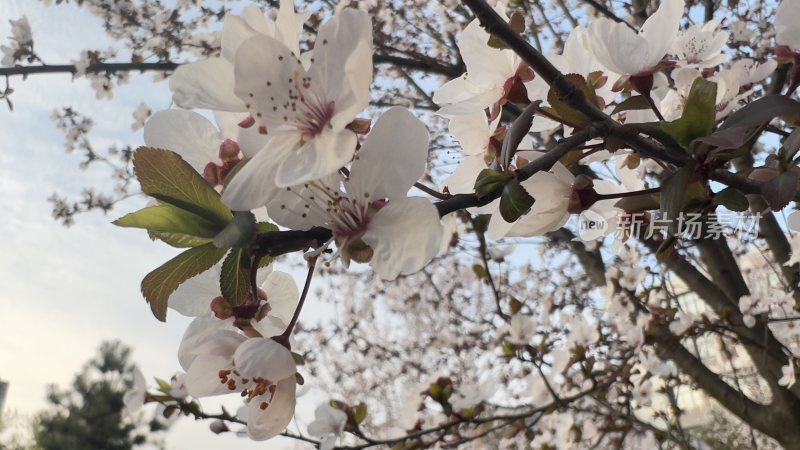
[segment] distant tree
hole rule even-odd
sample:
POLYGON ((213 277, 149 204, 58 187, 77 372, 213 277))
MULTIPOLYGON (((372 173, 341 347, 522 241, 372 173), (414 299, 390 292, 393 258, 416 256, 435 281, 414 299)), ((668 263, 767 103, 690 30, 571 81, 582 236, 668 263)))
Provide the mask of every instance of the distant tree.
POLYGON ((131 415, 126 414, 123 399, 125 392, 133 386, 135 365, 130 360, 131 349, 117 340, 101 343, 97 357, 86 364, 81 372, 76 375, 70 389, 62 389, 54 385, 49 386, 47 398, 50 407, 38 415, 34 423, 34 436, 37 447, 43 450, 127 450, 146 443, 157 444, 169 424, 157 417, 147 420, 143 414, 131 415))

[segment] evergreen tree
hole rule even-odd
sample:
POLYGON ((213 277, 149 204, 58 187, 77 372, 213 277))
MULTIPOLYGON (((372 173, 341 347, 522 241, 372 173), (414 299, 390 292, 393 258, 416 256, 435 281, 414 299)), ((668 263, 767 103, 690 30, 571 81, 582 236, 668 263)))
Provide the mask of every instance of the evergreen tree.
POLYGON ((128 450, 157 438, 166 427, 165 422, 157 417, 147 422, 141 413, 132 417, 126 417, 123 399, 124 393, 132 387, 134 364, 130 362, 131 349, 118 341, 101 343, 98 356, 86 364, 81 372, 76 375, 70 389, 61 389, 55 385, 49 386, 47 400, 51 407, 37 416, 34 425, 34 436, 37 446, 43 450, 128 450))

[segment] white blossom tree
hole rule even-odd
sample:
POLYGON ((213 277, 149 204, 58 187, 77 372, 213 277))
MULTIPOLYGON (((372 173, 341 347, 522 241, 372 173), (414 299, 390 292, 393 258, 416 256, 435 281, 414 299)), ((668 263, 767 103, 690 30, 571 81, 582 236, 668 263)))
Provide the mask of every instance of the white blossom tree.
POLYGON ((228 14, 226 2, 84 1, 78 3, 100 17, 119 48, 86 51, 69 65, 46 64, 36 53, 34 33, 25 17, 14 19, 0 69, 8 107, 20 76, 64 72, 90 79, 99 99, 111 99, 114 88, 134 72, 154 71, 169 82, 175 108, 153 114, 146 104, 133 111, 134 129, 144 128, 142 141, 100 152, 90 141, 93 120, 68 107, 53 113, 70 150, 81 149, 88 164, 107 162, 118 185, 112 194, 88 189, 77 203, 54 194, 54 217, 68 225, 88 209, 108 210, 141 190, 149 206, 116 219, 117 226, 139 228, 183 252, 146 276, 141 289, 156 319, 166 321, 169 309, 194 318, 181 343, 178 359, 184 372, 148 391, 141 383, 125 398, 131 410, 149 401, 210 422, 213 433, 244 429, 251 440, 267 440, 280 434, 323 449, 514 448, 800 448, 800 385, 795 383, 800 355, 800 240, 798 138, 800 67, 800 7, 796 1, 634 0, 629 4, 596 0, 457 1, 265 2, 228 14), (294 415, 298 385, 322 386, 332 398, 318 407, 306 434, 286 430, 294 415), (234 393, 243 399, 237 413, 203 411, 201 398, 234 393), (303 321, 301 313, 311 292, 338 313, 328 321, 303 321), (307 267, 303 286, 278 267, 307 267))

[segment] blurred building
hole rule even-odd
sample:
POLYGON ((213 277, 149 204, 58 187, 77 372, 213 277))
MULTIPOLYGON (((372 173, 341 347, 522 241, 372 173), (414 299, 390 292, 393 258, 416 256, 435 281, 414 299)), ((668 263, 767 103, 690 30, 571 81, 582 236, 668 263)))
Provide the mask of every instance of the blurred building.
POLYGON ((3 414, 2 413, 6 399, 9 386, 9 383, 0 379, 0 414, 3 414))

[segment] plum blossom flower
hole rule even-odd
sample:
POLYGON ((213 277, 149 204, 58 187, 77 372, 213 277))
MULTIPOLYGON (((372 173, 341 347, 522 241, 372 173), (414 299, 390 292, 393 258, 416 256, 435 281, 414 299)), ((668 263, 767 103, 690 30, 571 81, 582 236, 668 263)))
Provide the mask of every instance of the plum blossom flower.
POLYGON ((676 335, 681 335, 693 326, 695 321, 699 318, 698 315, 682 311, 678 311, 675 315, 675 320, 669 324, 669 331, 676 335))
POLYGON ((170 382, 170 394, 173 398, 178 399, 182 399, 186 398, 189 394, 186 385, 186 379, 187 375, 183 372, 179 372, 171 377, 170 382))
POLYGON ((567 348, 582 347, 587 347, 597 342, 600 338, 596 325, 593 325, 585 319, 582 315, 576 314, 577 315, 568 316, 564 322, 566 326, 568 326, 570 331, 567 337, 567 348))
POLYGON ((296 403, 296 365, 290 352, 282 345, 269 338, 252 338, 239 345, 234 355, 234 369, 227 375, 236 377, 236 369, 241 375, 240 382, 250 379, 250 384, 241 392, 246 392, 245 399, 248 410, 247 431, 250 438, 254 440, 266 440, 276 436, 286 428, 293 417, 296 403))
POLYGON ((252 37, 259 35, 269 36, 281 42, 296 55, 300 56, 299 43, 299 35, 309 14, 295 14, 293 0, 281 0, 280 8, 275 21, 268 19, 258 6, 250 5, 238 16, 231 14, 225 16, 221 37, 221 56, 198 61, 180 66, 170 78, 169 83, 175 103, 180 107, 189 109, 198 108, 219 111, 242 112, 246 111, 245 102, 237 97, 234 93, 235 80, 234 75, 234 63, 236 54, 243 42, 252 37))
MULTIPOLYGON (((467 71, 460 77, 447 82, 436 91, 433 97, 434 102, 442 107, 438 113, 447 116, 467 114, 482 110, 492 106, 492 120, 497 116, 504 99, 515 94, 518 89, 534 78, 534 74, 512 50, 492 48, 488 43, 490 36, 481 26, 476 18, 463 31, 456 42, 467 71)), ((505 19, 505 14, 501 11, 497 12, 505 19)))
POLYGON ((404 108, 394 107, 385 112, 376 123, 359 152, 342 189, 340 179, 337 175, 280 190, 267 205, 269 215, 276 223, 294 229, 308 229, 314 226, 323 226, 330 229, 345 265, 351 260, 358 262, 368 262, 380 277, 391 280, 402 274, 409 274, 420 270, 438 251, 442 234, 442 228, 437 210, 429 200, 418 197, 405 197, 411 186, 424 174, 428 150, 428 133, 424 125, 404 108))
POLYGON ((336 441, 342 434, 347 421, 347 415, 342 411, 332 406, 327 402, 318 406, 315 411, 315 420, 310 423, 307 428, 310 435, 322 438, 320 446, 320 450, 331 450, 335 445, 336 441))
POLYGON ((783 0, 776 10, 774 24, 776 31, 776 44, 788 47, 794 51, 800 51, 800 14, 800 3, 795 0, 783 0))
POLYGON ((138 108, 133 114, 134 122, 131 127, 132 131, 137 131, 142 128, 143 128, 147 119, 151 114, 150 108, 143 102, 141 102, 138 108))
POLYGON ((624 24, 614 22, 607 18, 600 18, 593 21, 589 26, 589 36, 588 41, 590 50, 601 64, 616 73, 633 77, 645 77, 651 75, 658 67, 662 59, 671 48, 679 29, 684 7, 684 0, 667 0, 662 2, 657 11, 645 21, 638 34, 624 24))
POLYGON ((125 415, 131 415, 140 409, 144 404, 147 391, 147 387, 145 378, 141 371, 138 367, 134 367, 133 372, 133 383, 130 389, 125 392, 123 396, 124 410, 125 415))
POLYGON ((511 316, 508 327, 509 334, 506 340, 511 343, 519 345, 527 345, 532 341, 536 334, 537 330, 537 324, 533 316, 518 313, 511 316))
POLYGON ((684 66, 695 67, 699 69, 711 68, 723 63, 727 60, 727 55, 723 54, 722 50, 730 36, 728 32, 718 30, 720 21, 712 20, 702 25, 698 24, 693 25, 679 35, 674 41, 672 50, 678 58, 678 63, 684 66))
MULTIPOLYGON (((493 203, 495 207, 488 229, 487 235, 492 239, 500 239, 504 237, 521 237, 538 236, 561 228, 568 220, 572 212, 590 211, 610 224, 607 232, 614 232, 613 222, 618 210, 613 207, 615 199, 595 200, 596 194, 610 194, 620 190, 614 183, 603 180, 590 180, 586 177, 576 177, 562 164, 556 163, 550 171, 540 171, 521 183, 522 187, 536 200, 529 211, 513 223, 506 222, 499 213, 499 202, 493 203)), ((519 155, 533 160, 539 155, 532 152, 520 152, 519 155)))
POLYGON ((251 159, 228 188, 228 199, 235 209, 253 209, 264 204, 271 193, 245 187, 268 174, 273 176, 278 187, 286 187, 320 178, 334 173, 351 160, 356 148, 356 134, 347 127, 369 103, 372 77, 372 28, 369 14, 348 7, 320 27, 310 65, 307 71, 292 50, 279 40, 263 35, 250 38, 242 44, 236 54, 235 71, 235 94, 244 102, 260 129, 269 131, 271 138, 266 147, 251 159))
MULTIPOLYGON (((236 315, 230 310, 230 306, 222 296, 219 284, 221 269, 221 262, 208 270, 182 283, 169 297, 168 304, 170 308, 187 317, 202 317, 209 318, 213 316, 223 319, 236 315)), ((284 272, 272 270, 272 265, 259 270, 256 277, 256 282, 260 289, 259 296, 263 303, 269 303, 270 317, 277 314, 283 321, 285 327, 292 315, 299 296, 296 284, 291 276, 284 272)))
POLYGON ((454 172, 442 183, 447 186, 449 191, 454 194, 463 193, 473 193, 475 181, 481 171, 487 168, 486 159, 494 160, 502 145, 502 135, 506 130, 505 126, 498 130, 499 119, 494 121, 490 124, 484 111, 482 110, 467 114, 454 116, 449 120, 449 131, 461 145, 461 150, 464 157, 454 172))
POLYGON ((756 322, 755 317, 759 312, 758 306, 759 300, 755 297, 748 295, 744 295, 739 300, 739 309, 743 316, 743 320, 744 324, 748 327, 753 327, 756 322))
MULTIPOLYGON (((589 50, 589 34, 587 29, 582 27, 576 27, 571 32, 564 44, 564 48, 561 54, 552 53, 547 55, 548 60, 564 74, 578 74, 588 81, 592 80, 590 74, 603 72, 603 76, 594 83, 595 93, 604 104, 609 104, 617 95, 612 91, 613 85, 606 82, 608 78, 618 78, 619 74, 614 73, 608 68, 599 63, 589 50)), ((530 101, 542 100, 546 106, 550 86, 541 78, 537 77, 525 84, 530 101)), ((551 130, 560 126, 562 124, 539 115, 534 117, 531 132, 538 132, 551 130)))
POLYGON ((191 111, 175 109, 155 113, 146 123, 144 129, 144 140, 146 145, 170 150, 177 153, 208 181, 210 185, 221 188, 231 170, 244 158, 252 157, 267 143, 268 137, 258 133, 256 129, 239 127, 238 123, 245 117, 240 114, 221 112, 215 112, 215 117, 220 129, 202 115, 191 111))
POLYGON ((465 383, 456 390, 449 400, 451 404, 456 411, 466 410, 474 407, 485 401, 489 400, 497 392, 499 385, 499 381, 489 376, 481 380, 474 380, 465 383))
POLYGON ((247 413, 247 432, 251 439, 258 440, 270 439, 284 430, 293 416, 296 399, 296 367, 293 357, 287 348, 268 337, 255 337, 249 338, 231 326, 231 321, 214 319, 198 318, 193 321, 185 334, 179 350, 179 360, 187 373, 185 382, 188 393, 196 397, 202 397, 234 393, 240 393, 244 400, 247 413))
POLYGON ((33 41, 32 32, 27 17, 24 16, 17 20, 9 20, 11 27, 10 46, 0 46, 0 51, 1 49, 4 57, 0 61, 0 66, 10 67, 27 56, 33 55, 33 41))
POLYGON ((740 20, 730 23, 729 27, 731 31, 734 41, 739 42, 749 42, 756 36, 756 32, 748 27, 748 23, 740 20))

